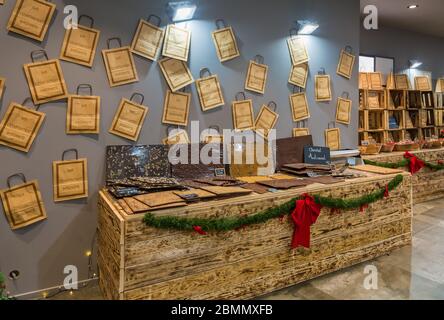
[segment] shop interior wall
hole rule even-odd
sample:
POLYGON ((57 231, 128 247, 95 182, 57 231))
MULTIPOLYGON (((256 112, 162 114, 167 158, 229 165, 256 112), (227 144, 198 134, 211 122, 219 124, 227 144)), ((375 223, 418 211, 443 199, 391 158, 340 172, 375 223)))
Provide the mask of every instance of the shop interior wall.
MULTIPOLYGON (((149 116, 144 125, 138 144, 158 144, 165 135, 165 126, 161 124, 163 101, 167 87, 157 64, 135 56, 136 64, 140 79, 138 83, 110 89, 100 51, 106 47, 106 39, 119 36, 125 46, 130 43, 139 19, 152 14, 160 15, 164 26, 167 20, 165 9, 167 1, 111 0, 54 0, 58 10, 43 44, 7 32, 6 25, 16 1, 8 0, 0 9, 0 76, 7 77, 5 93, 0 105, 0 116, 3 117, 10 102, 15 101, 21 103, 29 94, 22 66, 30 61, 30 51, 44 48, 50 58, 58 58, 64 34, 63 23, 63 6, 70 4, 76 5, 80 13, 95 17, 95 27, 102 31, 94 66, 90 69, 71 63, 61 62, 69 91, 73 93, 79 83, 91 83, 95 94, 102 96, 101 133, 97 136, 66 136, 65 131, 66 102, 47 103, 39 109, 46 114, 46 120, 30 152, 26 154, 0 146, 0 188, 6 188, 6 178, 13 173, 23 172, 29 180, 38 179, 48 216, 48 220, 17 231, 11 231, 1 208, 0 217, 0 270, 6 274, 15 269, 20 270, 20 278, 15 281, 7 280, 7 287, 15 295, 60 285, 65 277, 63 270, 66 265, 78 266, 80 281, 87 278, 87 258, 84 251, 89 250, 97 225, 97 194, 104 181, 105 149, 107 145, 126 144, 131 143, 107 132, 121 98, 139 92, 145 94, 145 103, 150 109, 149 116), (59 160, 63 151, 70 148, 78 148, 81 157, 88 157, 90 195, 87 200, 54 203, 52 197, 52 161, 59 160)), ((320 0, 286 0, 264 1, 242 0, 199 1, 195 20, 188 23, 193 33, 189 63, 193 76, 197 79, 200 68, 209 67, 212 73, 219 75, 227 105, 214 111, 202 113, 193 84, 190 120, 199 120, 202 129, 214 124, 226 128, 232 128, 231 102, 237 92, 243 90, 248 61, 258 54, 262 55, 269 66, 268 84, 264 95, 246 93, 253 99, 255 112, 259 111, 261 105, 272 100, 277 103, 280 116, 277 126, 277 137, 290 137, 293 126, 288 98, 293 89, 287 82, 291 65, 286 40, 289 30, 297 19, 314 19, 321 25, 315 35, 306 37, 310 58, 310 72, 307 91, 311 116, 308 124, 318 145, 324 145, 324 131, 335 116, 336 98, 347 90, 353 100, 352 125, 341 126, 343 147, 354 148, 357 144, 357 71, 356 65, 351 81, 337 75, 336 70, 340 49, 350 44, 357 53, 359 46, 359 1, 349 0, 330 1, 320 0), (242 57, 223 64, 218 61, 211 37, 216 18, 222 18, 235 29, 242 57), (329 103, 315 103, 313 77, 322 66, 332 77, 333 101, 329 103)))

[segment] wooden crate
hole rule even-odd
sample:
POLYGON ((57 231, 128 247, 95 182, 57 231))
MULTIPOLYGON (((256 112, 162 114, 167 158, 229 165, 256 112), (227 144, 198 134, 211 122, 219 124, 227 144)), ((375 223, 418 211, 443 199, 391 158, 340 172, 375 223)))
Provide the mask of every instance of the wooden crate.
POLYGON ((386 96, 387 100, 386 104, 388 109, 392 109, 396 110, 405 109, 407 105, 407 92, 406 90, 402 90, 390 89, 391 90, 387 90, 387 92, 386 96))
POLYGON ((365 101, 365 108, 371 110, 382 110, 386 109, 386 90, 366 90, 365 101))
POLYGON ((367 120, 367 131, 376 130, 383 130, 387 129, 386 116, 384 110, 366 110, 368 122, 367 120))
MULTIPOLYGON (((238 231, 215 233, 204 236, 191 232, 160 230, 145 226, 142 220, 143 214, 128 216, 104 190, 99 193, 99 255, 100 287, 105 297, 109 299, 248 299, 280 289, 384 255, 397 248, 411 244, 412 234, 411 224, 412 220, 411 181, 410 175, 405 174, 403 183, 389 197, 369 206, 365 213, 359 213, 359 209, 349 210, 333 215, 329 209, 323 209, 317 222, 311 229, 311 250, 291 250, 290 245, 293 232, 293 223, 288 219, 276 219, 238 231)), ((351 198, 366 194, 388 183, 394 176, 382 176, 376 175, 328 186, 314 185, 305 188, 260 195, 252 195, 239 198, 194 204, 185 208, 164 210, 155 214, 204 218, 215 217, 230 217, 253 214, 288 201, 292 198, 306 192, 326 196, 351 198)))

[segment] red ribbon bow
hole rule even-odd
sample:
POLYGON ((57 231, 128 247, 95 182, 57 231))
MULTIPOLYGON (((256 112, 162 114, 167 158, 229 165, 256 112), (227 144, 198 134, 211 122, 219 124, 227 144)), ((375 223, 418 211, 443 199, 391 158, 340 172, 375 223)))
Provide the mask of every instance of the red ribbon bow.
POLYGON ((302 246, 306 248, 310 248, 310 227, 316 222, 318 217, 319 217, 322 206, 315 203, 314 198, 307 194, 303 194, 304 200, 296 200, 296 207, 291 215, 295 226, 294 231, 292 243, 292 249, 302 246))
POLYGON ((203 227, 197 226, 193 226, 194 231, 195 231, 201 235, 207 235, 207 233, 201 228, 203 227))
POLYGON ((419 159, 414 155, 408 152, 407 151, 404 155, 404 158, 409 159, 410 172, 412 175, 416 173, 422 169, 425 165, 424 161, 423 161, 419 159))

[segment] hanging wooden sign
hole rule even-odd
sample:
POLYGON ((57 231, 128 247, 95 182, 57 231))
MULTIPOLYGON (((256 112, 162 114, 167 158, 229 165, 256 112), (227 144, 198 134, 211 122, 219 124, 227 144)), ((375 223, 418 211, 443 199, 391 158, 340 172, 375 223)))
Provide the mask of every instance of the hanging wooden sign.
POLYGON ((364 72, 359 72, 359 89, 369 89, 368 76, 368 74, 364 72))
POLYGON ((399 74, 394 76, 395 80, 395 88, 398 90, 409 90, 410 88, 409 80, 407 75, 405 74, 399 74))
POLYGON ((143 106, 144 96, 138 93, 136 93, 131 96, 130 100, 126 99, 122 99, 118 109, 114 118, 109 132, 116 135, 133 141, 137 141, 144 122, 149 110, 148 107, 143 106), (140 104, 134 102, 133 99, 137 96, 141 97, 141 101, 140 104))
POLYGON ((336 114, 336 122, 337 122, 348 125, 350 124, 352 104, 352 100, 349 99, 349 94, 344 92, 343 97, 338 97, 337 101, 336 114))
POLYGON ((164 139, 162 141, 164 145, 186 144, 189 144, 190 142, 188 135, 186 131, 177 127, 175 132, 171 133, 170 132, 171 126, 167 127, 167 137, 164 139))
POLYGON ((217 19, 216 24, 217 30, 213 31, 212 34, 213 41, 215 45, 218 58, 222 62, 228 61, 240 56, 240 52, 239 51, 234 33, 231 27, 227 27, 223 19, 217 19))
POLYGON ((348 46, 346 47, 341 52, 340 57, 337 69, 337 74, 338 74, 348 79, 350 79, 352 76, 353 69, 356 57, 352 53, 352 47, 348 46))
POLYGON ((47 218, 45 207, 42 198, 38 182, 35 180, 28 183, 24 175, 22 174, 15 174, 17 175, 10 176, 7 181, 8 189, 2 190, 0 192, 0 196, 2 200, 4 211, 9 224, 12 230, 16 230, 34 224, 47 218), (12 187, 10 182, 13 177, 19 177, 23 180, 23 184, 12 187))
POLYGON ((84 84, 78 86, 76 95, 72 95, 68 96, 68 103, 66 123, 66 134, 99 134, 100 128, 100 97, 92 95, 92 86, 84 84), (79 91, 82 87, 90 89, 90 94, 86 96, 79 95, 79 91))
POLYGON ((382 84, 382 74, 379 72, 369 72, 371 73, 367 73, 369 85, 369 89, 377 90, 381 90, 383 89, 382 84))
POLYGON ((48 60, 48 56, 44 50, 32 51, 31 55, 32 63, 23 65, 24 71, 32 98, 35 104, 41 104, 66 98, 68 93, 65 80, 62 71, 59 60, 56 59, 52 60, 48 60), (34 62, 37 54, 43 54, 43 55, 47 61, 39 62, 34 62))
POLYGON ((415 79, 415 88, 416 90, 425 91, 432 91, 432 88, 431 83, 428 76, 416 76, 415 79))
POLYGON ((5 86, 6 79, 1 77, 0 78, 0 99, 2 98, 5 86))
POLYGON ((217 76, 211 74, 208 68, 203 68, 200 73, 200 79, 196 80, 196 87, 199 99, 201 105, 202 111, 207 111, 224 105, 225 103, 220 84, 219 80, 217 76), (209 74, 205 78, 205 73, 209 74))
POLYGON ((7 30, 41 42, 44 39, 56 8, 56 5, 48 1, 42 0, 17 0, 7 25, 7 30))
POLYGON ((113 87, 119 86, 131 83, 138 82, 139 80, 133 57, 131 53, 130 47, 122 47, 121 40, 118 38, 111 38, 107 40, 108 48, 107 50, 102 50, 102 54, 110 86, 113 87), (110 45, 113 40, 117 41, 119 44, 119 48, 110 49, 110 45))
POLYGON ((160 27, 161 19, 156 15, 150 15, 146 20, 140 19, 137 29, 132 42, 131 49, 133 53, 150 60, 155 61, 159 53, 164 35, 164 30, 160 27), (158 20, 156 24, 149 22, 154 19, 158 20))
MULTIPOLYGON (((436 93, 443 93, 444 91, 444 79, 442 78, 441 78, 437 80, 436 89, 436 93)), ((1 98, 1 93, 0 96, 1 98)))
POLYGON ((223 135, 221 130, 219 126, 213 125, 215 126, 211 126, 208 128, 209 133, 206 134, 202 140, 205 144, 222 144, 223 142, 223 135))
POLYGON ((63 151, 62 160, 53 162, 53 197, 55 202, 65 201, 84 198, 88 198, 88 182, 87 163, 87 159, 78 159, 78 151, 74 149, 63 151), (65 160, 65 155, 70 151, 75 152, 76 156, 76 160, 65 160))
POLYGON ((191 93, 179 92, 175 92, 167 91, 164 104, 162 123, 167 124, 171 124, 181 126, 187 126, 188 124, 189 113, 191 97, 191 93))
POLYGON ((78 24, 76 29, 72 28, 66 30, 64 39, 60 55, 60 59, 89 67, 92 67, 95 58, 97 46, 100 35, 100 30, 93 29, 94 23, 94 19, 86 15, 82 15, 78 17, 79 24, 82 18, 86 18, 90 20, 90 26, 88 27, 78 24))
POLYGON ((236 101, 233 101, 232 105, 233 123, 235 130, 250 130, 254 129, 254 120, 253 107, 253 103, 251 99, 246 99, 245 93, 239 92, 236 96, 236 101), (242 94, 242 100, 237 99, 242 94))
POLYGON ((268 66, 263 64, 264 58, 258 54, 254 59, 254 61, 250 61, 249 64, 247 75, 245 82, 245 89, 248 90, 259 93, 264 94, 266 85, 268 70, 268 66))
POLYGON ((309 57, 307 49, 303 38, 298 36, 297 35, 297 29, 291 29, 290 32, 290 36, 287 40, 288 45, 293 66, 308 62, 309 61, 309 57))
POLYGON ((28 101, 32 100, 29 98, 24 101, 22 105, 12 102, 9 106, 3 119, 0 123, 0 144, 20 151, 27 152, 29 151, 34 141, 37 134, 38 133, 45 118, 45 114, 22 106, 28 101))
POLYGON ((310 132, 308 128, 293 128, 293 137, 297 137, 306 136, 310 135, 310 132))
POLYGON ((162 52, 163 56, 187 62, 188 58, 191 38, 191 31, 179 27, 175 25, 168 25, 166 29, 164 44, 162 52))
POLYGON ((166 58, 158 62, 167 83, 171 90, 174 92, 183 88, 193 83, 194 80, 190 71, 188 67, 184 61, 177 60, 177 59, 166 58))
POLYGON ((323 70, 320 74, 316 75, 315 80, 315 100, 318 102, 325 102, 330 101, 332 100, 331 87, 330 76, 325 74, 325 70, 323 70))
POLYGON ((307 80, 308 76, 308 65, 307 63, 303 63, 301 64, 292 66, 288 82, 291 84, 305 89, 306 87, 307 80))
POLYGON ((300 92, 298 93, 293 93, 290 97, 290 104, 292 113, 293 121, 296 122, 310 118, 310 114, 306 94, 305 92, 300 92))
POLYGON ((270 131, 274 128, 280 115, 276 113, 277 105, 276 103, 272 101, 267 106, 263 105, 256 119, 255 124, 255 131, 260 135, 267 139, 270 131))
POLYGON ((325 145, 331 149, 329 150, 340 150, 341 148, 340 129, 333 126, 333 128, 330 128, 330 124, 329 123, 328 129, 325 130, 325 145))

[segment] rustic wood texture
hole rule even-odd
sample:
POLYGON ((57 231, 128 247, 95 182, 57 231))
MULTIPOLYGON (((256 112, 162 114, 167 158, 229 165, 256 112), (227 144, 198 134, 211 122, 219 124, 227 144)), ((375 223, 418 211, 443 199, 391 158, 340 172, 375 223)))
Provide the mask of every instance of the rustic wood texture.
MULTIPOLYGON (((424 168, 412 177, 413 195, 413 202, 416 204, 444 197, 444 170, 438 171, 434 171, 428 168, 424 168)), ((411 151, 411 153, 423 160, 435 163, 440 160, 444 160, 444 149, 438 149, 436 150, 429 150, 411 151)), ((373 156, 365 156, 364 159, 381 162, 386 162, 395 163, 403 160, 404 152, 395 152, 391 153, 385 153, 373 156)), ((406 171, 408 171, 408 168, 400 168, 406 171)))
MULTIPOLYGON (((100 285, 106 297, 112 299, 242 299, 254 297, 368 260, 387 253, 394 249, 411 243, 412 196, 410 175, 404 173, 405 179, 398 189, 394 190, 388 198, 370 205, 364 214, 357 209, 334 214, 328 209, 323 209, 317 223, 312 228, 311 250, 291 250, 290 245, 294 227, 290 219, 276 219, 237 231, 214 233, 202 236, 197 233, 157 229, 145 226, 142 221, 143 214, 127 215, 120 205, 105 192, 100 192, 99 243, 99 253, 100 285)), ((238 198, 200 203, 181 208, 157 211, 156 215, 168 215, 209 218, 214 217, 228 217, 253 214, 288 201, 294 197, 306 192, 335 197, 356 197, 384 187, 395 175, 367 177, 326 186, 317 184, 300 189, 260 195, 250 195, 238 198)))

